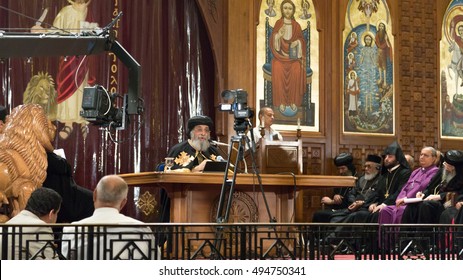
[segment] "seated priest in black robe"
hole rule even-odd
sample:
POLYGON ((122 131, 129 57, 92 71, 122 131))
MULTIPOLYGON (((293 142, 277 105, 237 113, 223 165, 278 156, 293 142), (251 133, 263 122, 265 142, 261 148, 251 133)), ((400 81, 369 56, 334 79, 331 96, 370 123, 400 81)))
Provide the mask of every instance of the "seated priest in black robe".
POLYGON ((457 218, 459 212, 461 212, 461 207, 463 204, 463 151, 457 150, 452 150, 446 153, 449 163, 451 169, 453 166, 454 173, 453 184, 446 187, 440 194, 440 200, 445 208, 440 215, 439 224, 450 224, 454 223, 459 224, 463 222, 461 218, 457 218))
MULTIPOLYGON (((322 197, 321 202, 325 209, 318 210, 313 214, 312 221, 314 223, 329 223, 332 217, 337 211, 341 211, 349 206, 348 198, 348 194, 352 189, 352 187, 345 187, 343 188, 334 188, 334 193, 333 198, 326 196, 322 197)), ((341 153, 334 158, 334 163, 338 170, 339 176, 357 176, 357 172, 354 164, 353 163, 353 156, 349 153, 341 153)))
POLYGON ((199 172, 203 171, 206 161, 217 161, 217 158, 220 154, 217 148, 213 146, 211 146, 210 141, 211 130, 213 125, 212 119, 207 116, 194 116, 188 120, 187 126, 188 130, 187 132, 189 139, 186 140, 173 146, 169 152, 167 157, 171 157, 174 158, 174 164, 171 169, 179 171, 195 172, 199 172))
POLYGON ((63 200, 62 203, 61 208, 58 214, 57 223, 69 223, 83 219, 92 215, 94 210, 93 199, 93 192, 90 190, 76 184, 72 175, 72 168, 66 159, 52 152, 47 152, 48 167, 47 168, 47 176, 43 184, 43 187, 49 188, 54 190, 60 194, 63 200))

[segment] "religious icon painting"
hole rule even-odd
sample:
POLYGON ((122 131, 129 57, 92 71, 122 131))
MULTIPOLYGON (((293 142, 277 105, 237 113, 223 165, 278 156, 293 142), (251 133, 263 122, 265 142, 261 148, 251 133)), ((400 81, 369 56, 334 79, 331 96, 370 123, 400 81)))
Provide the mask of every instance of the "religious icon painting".
POLYGON ((391 16, 385 0, 350 0, 347 5, 345 20, 345 28, 343 34, 343 69, 342 110, 343 132, 347 134, 394 135, 394 84, 393 75, 394 71, 393 52, 394 38, 391 33, 391 16))
POLYGON ((314 7, 311 0, 294 1, 288 0, 267 0, 262 2, 260 12, 260 23, 257 29, 257 54, 256 111, 265 106, 271 107, 275 114, 274 125, 277 130, 294 130, 298 128, 304 131, 319 132, 319 67, 318 32, 316 28, 316 20, 314 7))

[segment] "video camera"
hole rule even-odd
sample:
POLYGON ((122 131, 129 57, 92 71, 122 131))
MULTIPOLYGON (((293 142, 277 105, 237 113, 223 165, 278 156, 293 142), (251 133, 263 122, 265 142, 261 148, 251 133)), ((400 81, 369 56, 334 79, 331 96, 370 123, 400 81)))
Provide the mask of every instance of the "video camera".
POLYGON ((233 103, 224 104, 220 104, 219 111, 228 111, 234 113, 235 121, 234 128, 236 132, 240 133, 244 133, 247 129, 250 124, 249 119, 253 117, 253 112, 247 105, 247 98, 248 94, 245 90, 241 89, 234 90, 226 90, 221 93, 222 97, 224 101, 228 101, 233 99, 233 103))
POLYGON ((93 87, 85 87, 83 92, 82 109, 79 114, 88 121, 96 125, 105 126, 112 126, 119 130, 125 129, 126 118, 127 94, 124 99, 122 108, 117 108, 114 106, 116 95, 110 95, 103 86, 97 85, 93 87))
POLYGON ((247 107, 247 97, 248 93, 244 90, 240 89, 234 90, 226 90, 222 92, 222 98, 226 101, 233 99, 233 103, 229 104, 220 104, 220 111, 228 111, 233 112, 236 119, 243 118, 249 118, 253 116, 252 110, 247 107))

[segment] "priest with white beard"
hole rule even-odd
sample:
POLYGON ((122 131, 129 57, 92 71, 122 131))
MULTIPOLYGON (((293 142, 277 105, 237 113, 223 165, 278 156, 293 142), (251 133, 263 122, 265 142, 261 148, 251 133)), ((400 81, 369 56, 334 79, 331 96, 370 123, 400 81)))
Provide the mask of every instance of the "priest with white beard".
POLYGON ((378 184, 380 176, 379 172, 381 168, 381 164, 382 158, 377 155, 370 154, 368 155, 364 165, 364 174, 357 181, 356 186, 347 194, 348 208, 341 211, 338 211, 331 216, 330 222, 345 222, 343 220, 349 215, 360 210, 368 211, 368 209, 372 204, 377 202, 379 198, 378 188, 378 184))
POLYGON ((213 124, 212 119, 207 116, 195 116, 188 120, 187 129, 188 139, 182 142, 177 144, 170 149, 168 156, 174 158, 174 163, 172 170, 192 172, 202 172, 207 161, 215 161, 220 154, 217 148, 210 145, 211 131, 213 124))

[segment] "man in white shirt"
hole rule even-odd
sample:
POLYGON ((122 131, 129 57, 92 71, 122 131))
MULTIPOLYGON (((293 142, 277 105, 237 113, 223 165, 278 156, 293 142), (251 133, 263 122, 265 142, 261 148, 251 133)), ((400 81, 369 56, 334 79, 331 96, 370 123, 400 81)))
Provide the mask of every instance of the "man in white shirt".
MULTIPOLYGON (((271 127, 273 125, 274 117, 274 112, 272 108, 268 107, 262 107, 259 111, 258 115, 259 121, 259 125, 253 128, 252 131, 254 138, 255 144, 262 138, 261 133, 261 129, 264 129, 265 133, 264 138, 267 141, 272 141, 277 140, 282 141, 283 139, 282 135, 277 131, 271 127)), ((247 135, 250 140, 251 138, 251 131, 249 131, 247 135)))
POLYGON ((120 177, 116 175, 109 175, 102 178, 97 185, 93 195, 95 210, 92 216, 73 223, 74 226, 65 227, 63 231, 62 246, 62 253, 66 258, 79 259, 159 259, 160 255, 155 243, 154 236, 150 228, 146 226, 140 226, 145 223, 119 213, 127 202, 128 186, 126 182, 120 177), (90 225, 95 223, 95 227, 81 227, 76 225, 90 225), (93 246, 88 243, 89 238, 93 238, 93 246), (121 225, 138 225, 128 227, 121 225))
POLYGON ((33 191, 27 202, 25 209, 20 212, 6 223, 14 227, 14 230, 9 227, 8 234, 9 243, 3 242, 1 235, 0 238, 2 246, 8 246, 8 255, 6 259, 13 259, 13 252, 12 248, 14 247, 14 259, 58 259, 59 257, 57 253, 52 229, 46 224, 51 223, 56 223, 56 221, 62 200, 61 196, 56 191, 46 188, 41 187, 33 191), (32 227, 22 225, 38 225, 32 227), (14 241, 14 246, 11 245, 14 241))

